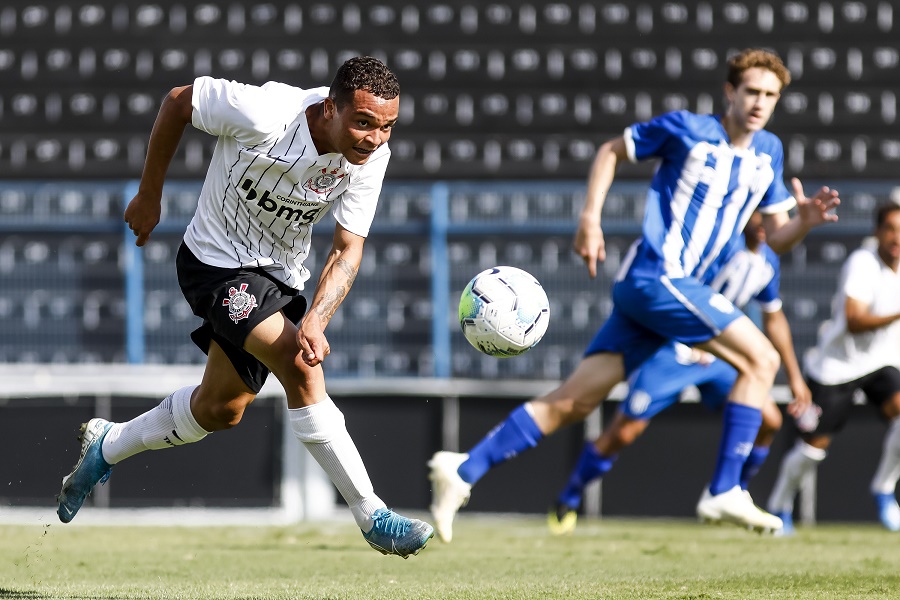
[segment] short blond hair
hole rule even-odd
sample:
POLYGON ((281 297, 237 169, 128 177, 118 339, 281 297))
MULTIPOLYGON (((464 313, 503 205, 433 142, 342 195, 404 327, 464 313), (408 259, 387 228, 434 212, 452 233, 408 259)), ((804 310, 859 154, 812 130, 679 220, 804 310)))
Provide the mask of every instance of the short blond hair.
POLYGON ((783 89, 791 83, 791 74, 778 55, 771 51, 755 48, 748 48, 733 56, 728 62, 728 74, 727 81, 736 88, 741 84, 743 73, 747 70, 753 68, 761 68, 774 73, 781 83, 783 89))

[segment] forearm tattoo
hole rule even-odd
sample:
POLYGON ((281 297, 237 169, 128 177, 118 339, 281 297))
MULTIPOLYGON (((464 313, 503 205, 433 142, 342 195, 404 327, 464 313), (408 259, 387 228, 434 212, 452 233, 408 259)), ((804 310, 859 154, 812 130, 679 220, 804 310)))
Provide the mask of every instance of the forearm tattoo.
POLYGON ((346 296, 354 282, 357 275, 357 270, 351 263, 339 257, 331 271, 335 273, 334 266, 338 269, 346 276, 346 280, 342 282, 338 282, 336 289, 327 291, 323 294, 320 302, 316 306, 315 311, 322 321, 328 323, 333 316, 338 307, 346 296))

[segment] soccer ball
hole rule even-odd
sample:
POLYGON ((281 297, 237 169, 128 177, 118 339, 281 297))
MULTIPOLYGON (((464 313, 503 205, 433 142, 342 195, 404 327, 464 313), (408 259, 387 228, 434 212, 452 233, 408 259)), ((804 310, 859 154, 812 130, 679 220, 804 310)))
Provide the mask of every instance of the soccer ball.
POLYGON ((488 355, 498 357, 510 357, 522 354, 537 344, 546 332, 549 322, 549 302, 546 294, 540 283, 530 274, 520 269, 507 266, 498 266, 479 273, 467 285, 461 295, 458 312, 460 326, 465 337, 472 346, 488 355))

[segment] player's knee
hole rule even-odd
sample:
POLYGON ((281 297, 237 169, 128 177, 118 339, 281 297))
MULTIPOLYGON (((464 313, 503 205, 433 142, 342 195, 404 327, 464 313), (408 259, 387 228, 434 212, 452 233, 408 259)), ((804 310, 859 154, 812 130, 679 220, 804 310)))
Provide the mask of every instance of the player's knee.
POLYGON ((547 419, 553 430, 563 426, 568 425, 582 421, 588 417, 596 406, 596 404, 580 401, 578 399, 566 396, 558 396, 547 400, 545 411, 547 419))
POLYGON ((771 345, 753 354, 750 359, 750 375, 759 379, 768 386, 774 381, 780 365, 780 358, 776 350, 771 345))
POLYGON ((575 399, 571 403, 568 412, 568 422, 572 423, 584 421, 593 411, 597 405, 595 402, 575 399))
POLYGON ((220 425, 220 429, 229 429, 238 425, 243 415, 243 410, 234 409, 229 407, 230 408, 224 408, 217 412, 215 416, 217 421, 220 425))

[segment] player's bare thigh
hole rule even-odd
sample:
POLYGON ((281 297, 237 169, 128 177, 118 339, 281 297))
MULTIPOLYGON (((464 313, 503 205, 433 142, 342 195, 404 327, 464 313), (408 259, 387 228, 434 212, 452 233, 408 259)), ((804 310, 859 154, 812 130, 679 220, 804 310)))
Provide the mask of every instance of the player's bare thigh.
POLYGON ((200 426, 210 432, 233 427, 239 423, 246 407, 255 399, 256 395, 244 382, 237 373, 228 357, 218 343, 211 341, 206 365, 201 383, 193 394, 191 402, 192 413, 200 426))
MULTIPOLYGON (((308 367, 299 356, 299 347, 296 342, 296 327, 279 312, 271 316, 255 327, 245 342, 244 348, 267 366, 285 388, 289 408, 298 408, 322 400, 326 396, 322 367, 308 367)), ((227 355, 215 341, 211 341, 206 366, 201 384, 195 392, 191 404, 193 413, 199 425, 209 432, 229 428, 238 424, 245 410, 257 395, 246 385, 236 371, 227 355)))
POLYGON ((531 401, 533 416, 542 433, 549 434, 566 425, 582 421, 607 397, 616 384, 620 383, 625 377, 623 360, 621 354, 607 353, 597 353, 585 357, 571 375, 558 387, 546 395, 531 401))
POLYGON ((776 350, 760 329, 747 316, 742 316, 730 324, 719 336, 701 344, 695 344, 699 348, 712 353, 732 365, 739 373, 730 397, 731 401, 749 405, 761 409, 768 396, 780 363, 776 350))
POLYGON ((244 343, 244 349, 263 363, 284 387, 289 408, 298 408, 316 403, 324 399, 326 395, 324 376, 321 366, 309 367, 302 359, 297 341, 297 327, 280 312, 274 314, 255 327, 244 343))

